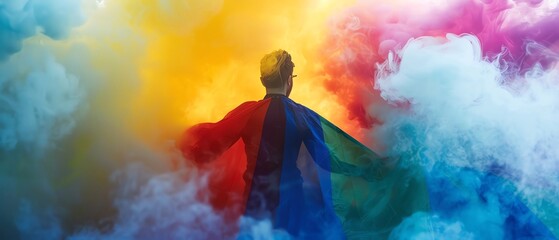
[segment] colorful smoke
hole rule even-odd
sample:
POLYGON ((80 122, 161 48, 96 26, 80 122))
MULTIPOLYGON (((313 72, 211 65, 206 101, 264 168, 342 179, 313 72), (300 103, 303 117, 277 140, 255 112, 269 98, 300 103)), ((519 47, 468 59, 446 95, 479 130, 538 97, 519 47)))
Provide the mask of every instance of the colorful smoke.
POLYGON ((376 75, 376 65, 387 60, 389 52, 401 49, 409 39, 424 36, 444 37, 448 33, 474 35, 480 40, 484 57, 491 59, 499 58, 507 63, 507 71, 524 73, 536 65, 546 68, 552 67, 556 60, 554 56, 558 50, 559 30, 555 27, 559 19, 559 10, 557 1, 510 1, 504 0, 488 1, 466 0, 440 1, 433 0, 429 1, 397 1, 390 3, 371 1, 359 1, 353 6, 337 13, 330 20, 330 31, 322 52, 328 68, 323 71, 326 77, 325 85, 330 92, 334 93, 350 112, 350 118, 355 119, 362 128, 370 128, 381 123, 377 117, 385 106, 377 91, 372 88, 372 80, 376 75))
MULTIPOLYGON (((176 163, 183 164, 174 146, 174 139, 186 128, 195 123, 218 120, 241 102, 263 98, 264 91, 259 82, 259 60, 266 53, 281 48, 290 51, 295 62, 295 85, 292 98, 316 111, 383 155, 409 156, 407 163, 421 165, 430 170, 448 166, 493 172, 510 183, 511 192, 520 197, 555 236, 559 236, 559 202, 557 198, 559 153, 556 149, 559 129, 554 122, 559 117, 557 91, 559 48, 559 9, 557 1, 454 0, 450 1, 420 0, 376 1, 289 0, 280 2, 211 0, 163 1, 131 0, 18 0, 0 4, 0 229, 0 238, 45 239, 119 239, 190 236, 198 238, 218 238, 235 230, 223 225, 222 215, 207 204, 204 175, 187 165, 176 171, 176 163)), ((433 234, 445 238, 504 237, 510 210, 498 193, 506 190, 498 189, 487 194, 488 202, 480 202, 475 190, 448 197, 449 201, 466 202, 467 206, 447 215, 442 212, 418 213, 405 220, 390 236, 396 240, 433 234), (482 224, 495 226, 488 231, 482 224)), ((288 238, 284 232, 272 229, 269 222, 242 219, 240 236, 288 238)), ((457 180, 472 189, 479 189, 482 177, 454 169, 457 180)), ((446 186, 434 184, 433 195, 446 186)), ((433 183, 443 177, 433 171, 433 183)))

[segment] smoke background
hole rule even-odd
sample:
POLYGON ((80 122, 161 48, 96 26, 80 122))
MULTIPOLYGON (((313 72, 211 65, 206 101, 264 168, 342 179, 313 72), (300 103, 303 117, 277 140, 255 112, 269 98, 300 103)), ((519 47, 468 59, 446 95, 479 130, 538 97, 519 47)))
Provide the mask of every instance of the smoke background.
MULTIPOLYGON (((204 175, 187 164, 176 172, 175 163, 185 164, 174 147, 173 141, 186 127, 199 122, 216 121, 241 102, 262 98, 264 90, 258 82, 259 59, 266 53, 281 48, 288 50, 295 60, 297 77, 291 98, 313 109, 383 155, 407 156, 405 164, 420 164, 432 175, 432 194, 453 192, 444 200, 466 202, 466 207, 456 207, 454 212, 417 213, 404 221, 390 236, 395 239, 436 235, 444 238, 471 239, 481 236, 506 237, 506 224, 512 210, 502 197, 511 194, 518 198, 557 236, 559 229, 557 189, 559 152, 555 149, 558 133, 557 65, 559 32, 557 1, 402 0, 393 2, 308 0, 273 3, 258 1, 210 1, 18 0, 0 2, 0 230, 0 238, 45 239, 116 239, 188 236, 197 237, 219 237, 232 230, 207 203, 204 175), (449 187, 440 185, 441 169, 450 169, 463 191, 449 191, 449 187), (483 182, 495 183, 496 189, 487 190, 483 199, 478 196, 483 182), (493 173, 505 180, 496 180, 461 169, 493 173)), ((272 229, 270 223, 242 219, 240 236, 288 238, 286 233, 272 229)), ((532 226, 528 216, 523 225, 532 226)))
MULTIPOLYGON (((376 129, 377 138, 385 139, 390 147, 389 153, 407 157, 408 164, 420 163, 428 170, 430 179, 431 205, 435 213, 439 210, 444 217, 434 216, 435 221, 448 225, 441 228, 445 231, 456 228, 463 230, 471 237, 485 236, 492 239, 514 239, 526 236, 507 235, 507 221, 520 213, 515 198, 521 198, 529 209, 553 231, 557 232, 557 188, 557 151, 554 145, 559 133, 553 125, 558 116, 556 91, 558 87, 556 69, 545 71, 538 67, 518 76, 507 74, 507 66, 497 61, 489 61, 482 57, 480 43, 473 35, 458 36, 449 34, 445 38, 423 37, 411 40, 397 56, 390 56, 380 69, 376 87, 380 90, 381 97, 389 103, 395 104, 405 102, 409 108, 382 115, 385 124, 376 129), (454 186, 448 186, 448 181, 455 182, 454 186), (551 203, 551 207, 543 206, 551 203), (421 60, 424 64, 418 65, 421 60)), ((521 222, 512 229, 531 228, 534 220, 523 212, 521 222)), ((547 232, 538 228, 537 232, 547 232)))

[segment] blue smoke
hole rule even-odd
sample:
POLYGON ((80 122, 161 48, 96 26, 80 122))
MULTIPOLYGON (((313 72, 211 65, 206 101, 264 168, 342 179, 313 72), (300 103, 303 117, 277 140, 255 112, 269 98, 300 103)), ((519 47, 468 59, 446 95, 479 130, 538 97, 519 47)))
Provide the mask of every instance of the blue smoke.
POLYGON ((57 39, 61 39, 67 36, 72 28, 78 26, 84 22, 85 18, 82 13, 81 4, 81 0, 10 0, 0 2, 0 61, 6 60, 11 55, 21 50, 23 40, 33 36, 39 31, 50 38, 57 39))

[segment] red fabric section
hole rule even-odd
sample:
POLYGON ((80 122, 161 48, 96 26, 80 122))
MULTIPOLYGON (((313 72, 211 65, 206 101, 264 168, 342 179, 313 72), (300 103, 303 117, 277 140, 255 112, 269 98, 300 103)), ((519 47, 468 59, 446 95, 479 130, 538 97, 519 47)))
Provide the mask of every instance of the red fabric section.
POLYGON ((263 106, 264 102, 245 102, 227 114, 224 119, 216 123, 204 123, 193 126, 184 133, 182 138, 179 142, 179 147, 186 159, 191 160, 199 164, 208 163, 219 157, 237 141, 241 136, 241 134, 247 123, 253 111, 263 106))
POLYGON ((201 170, 209 172, 209 180, 208 185, 211 197, 210 202, 215 209, 226 210, 231 221, 236 221, 244 211, 246 196, 245 185, 249 190, 258 150, 264 119, 271 99, 267 99, 257 102, 245 102, 227 114, 224 119, 216 123, 204 123, 196 125, 186 131, 179 142, 178 146, 187 161, 193 161, 201 170))
POLYGON ((240 202, 241 209, 241 213, 245 211, 246 204, 251 187, 253 175, 255 170, 256 164, 257 159, 261 142, 262 133, 265 119, 271 99, 268 99, 260 101, 265 103, 265 106, 255 109, 244 130, 242 136, 245 147, 246 160, 244 168, 243 180, 243 196, 241 204, 240 202))

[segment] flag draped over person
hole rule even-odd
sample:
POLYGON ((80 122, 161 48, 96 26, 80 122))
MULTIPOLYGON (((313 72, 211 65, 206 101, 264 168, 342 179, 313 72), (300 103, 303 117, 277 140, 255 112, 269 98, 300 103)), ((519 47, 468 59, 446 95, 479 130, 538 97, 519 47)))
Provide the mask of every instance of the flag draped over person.
POLYGON ((334 125, 314 112, 282 95, 269 94, 263 100, 244 103, 232 111, 220 122, 200 124, 188 130, 180 146, 187 159, 192 159, 210 172, 210 190, 213 194, 212 204, 217 208, 226 208, 257 219, 270 219, 276 227, 285 230, 293 236, 306 237, 326 237, 364 234, 371 237, 385 236, 404 218, 415 212, 428 210, 428 197, 424 178, 420 170, 404 170, 396 168, 398 161, 393 159, 383 159, 334 125))
MULTIPOLYGON (((469 186, 463 184, 458 181, 463 174, 472 174, 488 181, 480 183, 482 187, 472 197, 485 202, 484 193, 498 191, 498 197, 513 199, 503 204, 503 208, 513 212, 510 223, 506 227, 511 237, 552 236, 546 228, 514 195, 506 181, 498 176, 498 172, 482 174, 474 170, 464 169, 451 175, 438 174, 449 170, 443 165, 436 165, 427 176, 423 167, 404 161, 408 156, 395 158, 381 157, 318 114, 288 98, 293 82, 293 64, 287 51, 279 50, 264 57, 261 62, 262 82, 267 89, 267 93, 263 100, 245 102, 230 112, 218 123, 202 123, 187 130, 178 145, 184 156, 209 172, 209 184, 213 207, 227 211, 232 225, 242 215, 260 220, 269 219, 275 228, 287 231, 292 236, 305 239, 332 239, 355 238, 381 239, 388 238, 404 219, 416 214, 431 212, 438 214, 460 210, 461 199, 444 199, 445 191, 468 191, 469 186), (439 185, 436 191, 429 191, 429 185, 439 185), (531 219, 526 223, 515 218, 531 219), (447 188, 439 187, 446 184, 447 188)), ((467 203, 473 199, 462 199, 467 203)))

